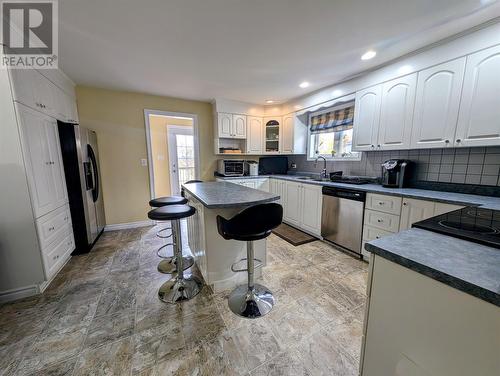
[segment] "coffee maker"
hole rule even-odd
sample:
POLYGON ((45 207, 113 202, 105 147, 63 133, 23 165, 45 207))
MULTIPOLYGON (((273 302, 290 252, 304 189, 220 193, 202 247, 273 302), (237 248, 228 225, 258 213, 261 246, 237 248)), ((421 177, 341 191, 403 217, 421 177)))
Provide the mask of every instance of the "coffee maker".
POLYGON ((410 169, 412 162, 407 160, 394 159, 390 159, 381 164, 382 170, 382 184, 384 187, 397 188, 402 188, 407 185, 410 177, 410 169))

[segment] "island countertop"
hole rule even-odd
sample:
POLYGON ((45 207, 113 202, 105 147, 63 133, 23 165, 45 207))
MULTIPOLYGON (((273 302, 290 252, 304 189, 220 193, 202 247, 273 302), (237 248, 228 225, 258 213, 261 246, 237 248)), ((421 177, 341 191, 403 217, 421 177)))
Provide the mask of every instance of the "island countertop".
POLYGON ((440 234, 416 228, 408 230, 367 243, 365 248, 371 252, 450 286, 500 307, 500 249, 495 248, 440 234))
POLYGON ((192 183, 183 185, 184 189, 199 201, 207 208, 211 209, 216 208, 221 208, 242 207, 271 202, 278 200, 280 196, 275 194, 251 188, 238 185, 228 182, 202 182, 200 183, 192 183))

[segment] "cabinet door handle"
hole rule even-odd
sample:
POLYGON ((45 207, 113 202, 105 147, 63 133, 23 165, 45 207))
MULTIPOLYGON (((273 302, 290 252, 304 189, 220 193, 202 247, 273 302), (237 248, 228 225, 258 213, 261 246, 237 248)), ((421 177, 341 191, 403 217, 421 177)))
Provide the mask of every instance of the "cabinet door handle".
POLYGON ((461 139, 457 139, 456 141, 457 143, 461 143, 461 139))
POLYGON ((375 147, 372 143, 371 148, 375 148, 375 147))
POLYGON ((447 139, 446 141, 445 139, 445 143, 448 144, 451 142, 447 139))
POLYGON ((403 206, 407 206, 407 203, 405 202, 403 202, 403 206))
POLYGON ((377 203, 380 205, 384 205, 386 203, 382 202, 377 203))

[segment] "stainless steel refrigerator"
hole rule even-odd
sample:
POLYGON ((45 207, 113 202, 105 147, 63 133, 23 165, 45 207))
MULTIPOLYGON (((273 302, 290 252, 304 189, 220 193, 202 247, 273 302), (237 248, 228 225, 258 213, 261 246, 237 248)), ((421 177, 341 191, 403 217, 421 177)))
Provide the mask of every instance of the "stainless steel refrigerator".
POLYGON ((65 174, 76 248, 73 254, 79 254, 89 252, 103 230, 105 225, 104 206, 102 196, 102 189, 96 133, 77 124, 58 122, 58 127, 65 174))

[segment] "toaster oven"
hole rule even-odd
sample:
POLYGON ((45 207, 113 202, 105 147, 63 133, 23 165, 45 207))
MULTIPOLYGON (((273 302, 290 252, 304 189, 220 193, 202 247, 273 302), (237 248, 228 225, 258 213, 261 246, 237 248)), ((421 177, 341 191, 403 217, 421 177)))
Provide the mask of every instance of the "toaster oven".
POLYGON ((220 159, 222 160, 218 160, 218 164, 217 171, 219 175, 226 176, 243 176, 245 171, 245 160, 224 160, 220 159))

